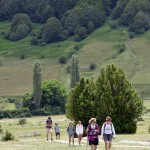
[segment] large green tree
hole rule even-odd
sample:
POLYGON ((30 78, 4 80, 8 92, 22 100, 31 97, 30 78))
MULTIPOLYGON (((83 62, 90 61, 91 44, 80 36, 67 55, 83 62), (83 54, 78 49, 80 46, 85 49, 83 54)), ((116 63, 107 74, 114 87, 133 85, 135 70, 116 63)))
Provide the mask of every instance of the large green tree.
POLYGON ((90 79, 84 80, 86 79, 82 78, 79 83, 76 84, 75 88, 72 89, 70 93, 68 98, 68 102, 66 106, 66 113, 67 117, 73 120, 77 123, 80 119, 85 127, 86 126, 87 126, 89 119, 94 116, 95 113, 94 108, 94 99, 95 101, 94 92, 94 88, 95 86, 93 80, 88 80, 90 79))
POLYGON ((139 117, 141 117, 143 110, 143 102, 138 95, 138 94, 134 88, 128 80, 123 70, 113 65, 109 65, 105 68, 102 68, 100 74, 99 78, 97 79, 95 83, 92 81, 84 81, 84 79, 81 79, 79 83, 72 89, 69 95, 69 99, 66 108, 67 112, 67 116, 76 122, 78 120, 82 120, 83 124, 86 125, 88 124, 88 119, 90 119, 90 117, 96 117, 97 119, 98 124, 101 125, 105 120, 105 116, 109 115, 113 118, 113 122, 115 126, 117 133, 134 133, 136 132, 137 122, 139 117))
POLYGON ((62 29, 61 23, 60 22, 57 18, 53 17, 51 17, 51 18, 47 20, 46 24, 44 26, 42 33, 42 40, 47 43, 49 43, 54 42, 59 40, 62 29))
POLYGON ((76 55, 74 54, 73 54, 71 59, 71 63, 70 74, 71 72, 70 78, 71 82, 70 83, 70 88, 76 87, 75 86, 75 85, 78 81, 79 83, 80 78, 79 65, 79 61, 76 55))
POLYGON ((41 81, 41 66, 39 62, 37 61, 35 61, 33 69, 33 96, 35 104, 37 110, 40 109, 42 96, 41 81))
POLYGON ((116 67, 116 66, 112 65, 108 65, 105 70, 104 68, 100 71, 100 75, 96 82, 96 102, 95 106, 97 111, 97 115, 98 121, 101 125, 103 121, 104 121, 106 116, 109 115, 113 118, 113 121, 115 125, 117 133, 135 133, 136 131, 136 127, 138 118, 141 116, 143 109, 143 102, 138 95, 138 94, 134 88, 128 80, 125 74, 122 69, 116 67))
POLYGON ((46 111, 50 111, 58 114, 61 113, 65 113, 65 107, 67 100, 67 93, 64 87, 59 81, 55 80, 47 80, 42 83, 42 98, 41 107, 45 109, 46 111))

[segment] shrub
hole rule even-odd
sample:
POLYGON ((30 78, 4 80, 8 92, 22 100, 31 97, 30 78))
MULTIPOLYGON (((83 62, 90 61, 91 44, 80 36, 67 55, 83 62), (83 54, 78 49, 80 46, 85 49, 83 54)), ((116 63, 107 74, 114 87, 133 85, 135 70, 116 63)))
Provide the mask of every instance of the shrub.
POLYGON ((31 45, 37 45, 38 44, 38 40, 37 37, 33 37, 31 40, 31 45))
POLYGON ((109 27, 112 29, 117 29, 118 27, 118 23, 117 22, 113 22, 109 24, 109 27))
POLYGON ((67 66, 66 67, 66 72, 69 73, 70 73, 71 66, 69 65, 67 66))
POLYGON ((11 132, 6 131, 1 140, 3 141, 7 141, 14 140, 15 139, 11 132))
POLYGON ((58 61, 59 61, 60 64, 66 64, 67 62, 67 57, 65 56, 61 56, 58 61))
POLYGON ((74 35, 74 41, 76 42, 80 42, 82 40, 78 35, 74 35))
POLYGON ((0 134, 4 132, 3 131, 1 128, 1 124, 0 126, 0 134))
POLYGON ((26 59, 25 54, 21 54, 20 57, 20 59, 25 59, 25 57, 26 59))
POLYGON ((126 48, 125 44, 121 44, 123 45, 120 45, 119 52, 120 53, 124 52, 126 48))
POLYGON ((95 70, 96 68, 96 64, 95 63, 91 63, 89 66, 90 71, 91 70, 95 70))
POLYGON ((135 35, 133 32, 130 32, 129 35, 129 39, 133 39, 135 35))
POLYGON ((74 46, 75 51, 76 50, 80 50, 81 46, 81 45, 78 44, 74 46))
POLYGON ((22 125, 26 124, 27 122, 28 121, 24 118, 20 118, 18 121, 19 124, 22 125))

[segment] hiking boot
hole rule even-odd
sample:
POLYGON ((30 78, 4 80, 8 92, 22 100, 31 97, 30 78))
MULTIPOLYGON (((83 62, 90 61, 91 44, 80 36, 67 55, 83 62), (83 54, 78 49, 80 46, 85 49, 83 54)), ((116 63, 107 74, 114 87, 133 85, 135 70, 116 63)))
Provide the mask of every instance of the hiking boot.
POLYGON ((53 141, 52 137, 51 140, 52 141, 53 141))

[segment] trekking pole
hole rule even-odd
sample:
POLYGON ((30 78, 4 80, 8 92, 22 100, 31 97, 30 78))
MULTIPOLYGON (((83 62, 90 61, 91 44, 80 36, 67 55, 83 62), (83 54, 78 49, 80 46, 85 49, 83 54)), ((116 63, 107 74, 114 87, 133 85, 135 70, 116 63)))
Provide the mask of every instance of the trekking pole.
POLYGON ((87 135, 87 139, 86 150, 88 149, 89 140, 88 139, 88 133, 87 135))

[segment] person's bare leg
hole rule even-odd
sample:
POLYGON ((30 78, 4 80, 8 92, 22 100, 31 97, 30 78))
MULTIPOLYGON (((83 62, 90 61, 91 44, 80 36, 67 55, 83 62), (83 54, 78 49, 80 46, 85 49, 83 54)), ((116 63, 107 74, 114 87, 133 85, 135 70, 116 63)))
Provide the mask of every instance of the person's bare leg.
POLYGON ((46 134, 46 137, 48 141, 48 134, 46 134))
POLYGON ((74 145, 74 137, 72 137, 73 147, 74 145))
POLYGON ((69 147, 71 142, 71 137, 69 135, 69 147))
POLYGON ((98 149, 97 148, 97 145, 94 145, 94 150, 98 149))
POLYGON ((110 150, 112 143, 112 141, 109 141, 109 149, 107 150, 110 150))
POLYGON ((109 145, 108 141, 105 141, 105 150, 109 150, 109 145))
POLYGON ((91 145, 91 150, 94 150, 94 145, 91 145))

